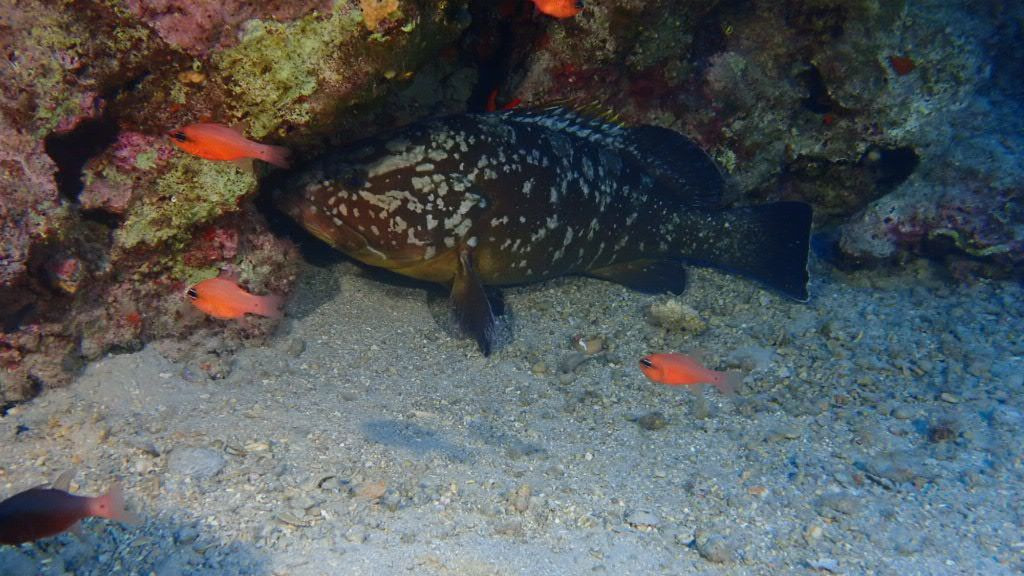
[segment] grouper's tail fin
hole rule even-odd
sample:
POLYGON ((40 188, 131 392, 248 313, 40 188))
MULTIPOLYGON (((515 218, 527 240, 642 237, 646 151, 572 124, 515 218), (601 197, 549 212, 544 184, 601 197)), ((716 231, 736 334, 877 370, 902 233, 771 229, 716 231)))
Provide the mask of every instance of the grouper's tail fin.
POLYGON ((768 204, 741 207, 717 213, 707 213, 695 217, 707 219, 698 229, 706 232, 698 237, 687 238, 683 250, 687 257, 748 277, 799 301, 808 301, 808 261, 812 211, 807 203, 785 201, 768 204))

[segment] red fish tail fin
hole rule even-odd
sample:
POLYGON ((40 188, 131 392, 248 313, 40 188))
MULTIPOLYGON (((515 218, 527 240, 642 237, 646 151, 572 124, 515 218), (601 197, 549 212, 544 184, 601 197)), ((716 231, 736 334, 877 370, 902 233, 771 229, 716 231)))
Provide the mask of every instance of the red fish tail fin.
POLYGON ((281 146, 261 145, 259 149, 258 157, 262 160, 275 166, 286 169, 290 167, 290 163, 289 158, 291 153, 290 149, 281 146))
POLYGON ((255 308, 254 312, 259 315, 276 319, 280 319, 283 315, 281 309, 284 303, 283 297, 275 294, 264 296, 257 296, 255 302, 255 308))
POLYGON ((122 487, 119 482, 115 482, 108 489, 106 493, 94 499, 92 514, 104 518, 130 524, 137 524, 139 520, 138 516, 131 512, 126 510, 124 496, 122 487))
POLYGON ((721 377, 713 384, 723 395, 730 396, 734 396, 742 383, 744 376, 742 372, 732 370, 720 373, 721 377))

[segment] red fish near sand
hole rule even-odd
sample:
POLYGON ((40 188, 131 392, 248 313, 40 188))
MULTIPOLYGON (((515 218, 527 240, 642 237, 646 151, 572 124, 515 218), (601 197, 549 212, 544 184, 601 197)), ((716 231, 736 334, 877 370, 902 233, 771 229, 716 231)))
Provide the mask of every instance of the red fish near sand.
POLYGON ((281 297, 276 295, 261 296, 253 295, 246 291, 231 279, 223 277, 206 279, 194 285, 187 291, 187 295, 196 308, 218 319, 239 319, 248 313, 274 318, 281 318, 280 307, 282 303, 281 297))
POLYGON ((197 123, 167 132, 177 147, 191 154, 210 160, 233 161, 249 159, 258 159, 282 168, 288 168, 290 151, 284 147, 261 144, 247 139, 239 129, 221 124, 211 123, 197 123))
POLYGON ((124 501, 121 486, 117 483, 112 484, 105 494, 95 497, 76 496, 68 492, 71 474, 65 471, 49 488, 36 487, 16 494, 0 503, 0 544, 14 545, 55 535, 67 530, 83 519, 90 517, 99 517, 127 523, 137 523, 137 517, 124 509, 124 501))
POLYGON ((695 359, 687 355, 676 353, 650 354, 639 361, 640 369, 647 378, 655 382, 671 386, 687 386, 703 384, 711 384, 724 394, 732 396, 743 375, 737 372, 724 372, 707 369, 695 359))
POLYGON ((562 19, 574 17, 579 14, 583 7, 583 0, 532 0, 540 12, 553 17, 562 19))

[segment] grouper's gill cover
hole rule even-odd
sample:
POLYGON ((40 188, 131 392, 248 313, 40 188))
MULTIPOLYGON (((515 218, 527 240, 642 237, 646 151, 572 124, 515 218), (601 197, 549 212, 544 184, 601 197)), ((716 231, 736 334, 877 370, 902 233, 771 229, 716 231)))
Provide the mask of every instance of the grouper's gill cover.
POLYGON ((716 165, 694 142, 671 130, 652 126, 627 128, 559 107, 461 115, 425 122, 328 152, 276 185, 275 194, 281 208, 318 238, 361 261, 412 277, 452 285, 452 302, 461 325, 477 339, 485 353, 490 350, 494 323, 482 286, 530 282, 568 273, 585 273, 641 289, 682 291, 685 277, 680 261, 697 262, 742 274, 801 301, 807 298, 807 264, 811 211, 805 203, 783 202, 724 210, 720 205, 724 181, 716 165))

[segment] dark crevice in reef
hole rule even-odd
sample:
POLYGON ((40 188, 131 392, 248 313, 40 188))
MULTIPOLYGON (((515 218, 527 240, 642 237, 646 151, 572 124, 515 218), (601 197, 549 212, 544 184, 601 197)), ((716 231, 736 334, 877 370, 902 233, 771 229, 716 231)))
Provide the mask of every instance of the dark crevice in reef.
POLYGON ((729 0, 717 4, 714 9, 703 15, 694 27, 690 61, 695 67, 693 77, 700 77, 711 64, 712 57, 724 51, 728 45, 730 21, 737 21, 747 16, 756 6, 749 0, 729 0))
POLYGON ((920 159, 915 150, 909 147, 898 147, 896 148, 874 148, 868 151, 862 159, 861 165, 868 169, 872 175, 878 189, 883 195, 893 190, 906 181, 918 166, 920 159))
POLYGON ((472 112, 485 111, 492 96, 498 90, 496 101, 498 109, 505 102, 513 100, 516 95, 500 93, 501 88, 510 84, 509 80, 523 65, 536 43, 541 42, 547 32, 548 20, 536 17, 534 5, 527 0, 505 0, 501 2, 487 0, 471 2, 469 8, 473 21, 460 40, 460 54, 464 62, 476 66, 478 70, 478 80, 467 102, 467 109, 472 112))
POLYGON ((811 64, 807 69, 797 75, 798 80, 802 82, 807 90, 809 96, 802 101, 803 107, 812 112, 820 114, 826 114, 842 112, 843 110, 832 97, 819 70, 811 64))
POLYGON ((84 120, 74 129, 66 133, 52 134, 45 139, 45 151, 53 160, 57 166, 56 182, 60 196, 76 204, 83 188, 82 171, 88 160, 100 153, 115 142, 119 131, 117 122, 105 115, 97 119, 84 120))

